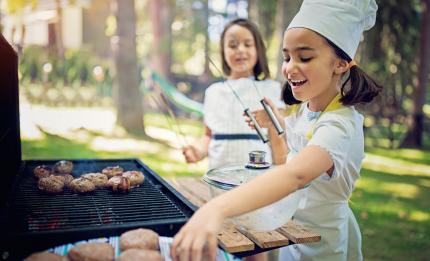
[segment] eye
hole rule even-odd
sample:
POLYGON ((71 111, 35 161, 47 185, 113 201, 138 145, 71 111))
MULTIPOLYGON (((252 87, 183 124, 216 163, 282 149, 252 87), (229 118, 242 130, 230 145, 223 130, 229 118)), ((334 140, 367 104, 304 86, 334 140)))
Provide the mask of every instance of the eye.
POLYGON ((238 44, 236 43, 230 43, 229 42, 228 47, 233 49, 237 48, 238 44))
POLYGON ((285 62, 289 62, 290 61, 290 57, 288 56, 284 56, 284 60, 285 62))
POLYGON ((301 59, 300 57, 301 61, 306 63, 307 62, 311 61, 313 58, 311 57, 301 57, 301 59))

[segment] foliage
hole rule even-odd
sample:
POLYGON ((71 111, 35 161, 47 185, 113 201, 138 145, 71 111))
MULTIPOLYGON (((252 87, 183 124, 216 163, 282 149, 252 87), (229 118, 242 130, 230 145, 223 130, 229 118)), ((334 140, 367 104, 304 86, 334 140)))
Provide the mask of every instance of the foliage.
POLYGON ((21 76, 21 81, 34 83, 43 81, 43 75, 42 68, 44 63, 48 60, 45 48, 38 46, 28 46, 23 49, 23 54, 20 58, 20 66, 19 68, 21 76))
POLYGON ((374 102, 372 106, 367 107, 367 112, 375 116, 375 121, 373 125, 369 127, 367 134, 376 137, 388 137, 390 140, 389 147, 395 147, 399 145, 407 129, 403 129, 401 133, 396 132, 397 125, 404 125, 409 111, 411 107, 411 95, 414 87, 417 83, 417 61, 418 53, 417 42, 419 42, 420 32, 419 30, 422 11, 419 0, 404 2, 389 0, 382 0, 377 3, 379 7, 377 20, 374 28, 366 34, 362 53, 361 62, 366 72, 373 76, 378 82, 384 86, 384 90, 378 101, 374 102), (388 120, 388 133, 381 133, 379 127, 382 121, 388 120))
POLYGON ((20 59, 20 81, 26 87, 29 83, 38 85, 47 84, 55 86, 72 86, 77 87, 89 85, 90 86, 104 86, 103 95, 111 95, 112 77, 110 70, 110 63, 97 57, 91 52, 85 48, 77 49, 67 49, 64 60, 57 58, 56 54, 48 53, 46 48, 38 46, 29 46, 24 49, 22 57, 20 59), (102 70, 100 78, 97 78, 94 73, 94 68, 99 65, 102 70), (43 70, 44 65, 49 64, 53 67, 50 72, 43 70))

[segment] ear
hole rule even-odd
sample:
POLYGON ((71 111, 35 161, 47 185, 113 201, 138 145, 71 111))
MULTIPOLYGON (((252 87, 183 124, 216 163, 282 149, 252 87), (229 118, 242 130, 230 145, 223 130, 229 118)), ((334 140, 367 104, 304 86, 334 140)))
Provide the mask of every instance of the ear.
POLYGON ((346 72, 349 68, 349 64, 346 60, 342 59, 338 59, 336 62, 335 67, 335 74, 340 74, 340 75, 346 72))

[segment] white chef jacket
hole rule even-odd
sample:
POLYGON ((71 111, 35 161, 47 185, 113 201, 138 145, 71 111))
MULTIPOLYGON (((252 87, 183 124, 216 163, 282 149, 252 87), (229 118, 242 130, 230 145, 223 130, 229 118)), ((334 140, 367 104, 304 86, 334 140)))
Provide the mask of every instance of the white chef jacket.
POLYGON ((306 115, 310 111, 307 107, 307 102, 303 102, 296 113, 286 118, 286 130, 289 150, 288 161, 307 145, 316 145, 326 150, 330 155, 334 164, 334 171, 330 177, 326 172, 314 180, 305 192, 306 203, 295 212, 294 220, 321 235, 321 241, 316 243, 299 244, 286 247, 281 250, 279 260, 285 261, 290 260, 312 260, 327 261, 346 260, 351 261, 363 259, 361 251, 361 234, 355 218, 348 204, 348 200, 354 188, 355 182, 359 177, 362 162, 364 155, 363 116, 352 107, 343 107, 337 110, 323 113, 320 118, 309 121, 306 115), (310 141, 306 138, 308 131, 313 132, 310 141))
MULTIPOLYGON (((208 87, 205 92, 204 105, 204 122, 212 132, 212 135, 217 134, 256 134, 256 131, 250 128, 247 124, 243 115, 244 109, 227 84, 231 86, 237 94, 244 105, 252 111, 263 109, 260 100, 264 97, 268 97, 279 107, 285 107, 281 99, 281 90, 280 83, 269 79, 260 81, 256 81, 252 77, 233 80, 227 80, 227 82, 217 82, 208 87), (258 93, 252 81, 254 82, 258 89, 258 93)), ((235 140, 219 140, 211 139, 208 153, 210 169, 230 165, 240 165, 248 162, 248 153, 255 150, 261 150, 266 152, 266 161, 271 163, 271 155, 269 146, 258 139, 254 140, 237 139, 235 140)))

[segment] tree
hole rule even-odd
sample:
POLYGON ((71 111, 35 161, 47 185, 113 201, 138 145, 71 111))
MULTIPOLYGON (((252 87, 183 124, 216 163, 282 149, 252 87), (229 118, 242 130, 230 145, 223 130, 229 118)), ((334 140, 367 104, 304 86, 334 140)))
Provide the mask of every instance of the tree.
POLYGON ((56 6, 56 10, 57 16, 56 14, 55 33, 55 38, 57 57, 62 60, 64 60, 64 53, 63 34, 62 26, 63 22, 63 12, 60 0, 55 0, 56 6))
POLYGON ((423 112, 423 107, 426 101, 427 84, 429 84, 430 62, 430 49, 429 51, 430 43, 430 0, 422 0, 423 12, 421 23, 420 32, 421 32, 419 57, 418 75, 418 82, 414 90, 412 112, 410 116, 409 124, 407 133, 402 145, 406 147, 422 147, 422 138, 424 127, 424 120, 425 116, 423 112))
POLYGON ((275 26, 275 16, 272 15, 276 12, 277 2, 285 2, 285 0, 248 0, 248 11, 250 20, 254 22, 259 25, 259 29, 262 35, 265 40, 267 45, 270 45, 270 41, 272 38, 275 26))
POLYGON ((170 69, 172 62, 172 52, 171 47, 172 37, 171 28, 172 20, 172 16, 171 6, 174 4, 169 0, 149 0, 149 8, 151 23, 153 34, 153 50, 151 53, 151 68, 166 78, 170 80, 170 69))
POLYGON ((298 11, 302 2, 301 0, 278 0, 276 10, 276 16, 275 35, 273 36, 274 40, 275 46, 278 46, 276 61, 277 59, 277 66, 276 79, 283 81, 282 69, 281 71, 283 60, 282 46, 283 44, 283 35, 285 30, 295 15, 298 11))
POLYGON ((113 90, 113 94, 117 109, 117 123, 128 131, 134 132, 139 131, 144 132, 143 111, 142 101, 138 86, 138 75, 136 45, 136 17, 134 0, 114 0, 114 6, 117 23, 117 28, 116 35, 112 38, 116 75, 113 90))
POLYGON ((356 58, 363 69, 385 87, 377 100, 364 108, 367 115, 366 136, 373 139, 375 146, 388 146, 392 148, 399 146, 406 131, 406 119, 411 112, 412 93, 417 81, 414 76, 418 75, 418 64, 419 53, 416 47, 420 37, 419 27, 422 15, 422 11, 420 7, 420 0, 414 0, 407 2, 401 2, 389 0, 381 0, 378 4, 378 12, 375 27, 364 34, 365 41, 361 45, 356 58))
POLYGON ((210 51, 209 44, 210 42, 208 30, 209 24, 208 20, 209 18, 209 7, 208 0, 204 0, 204 18, 203 25, 205 40, 204 51, 205 57, 204 68, 203 77, 202 75, 203 81, 210 81, 208 80, 212 78, 211 70, 210 72, 209 65, 210 51))

